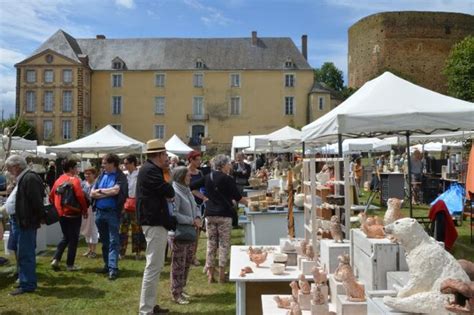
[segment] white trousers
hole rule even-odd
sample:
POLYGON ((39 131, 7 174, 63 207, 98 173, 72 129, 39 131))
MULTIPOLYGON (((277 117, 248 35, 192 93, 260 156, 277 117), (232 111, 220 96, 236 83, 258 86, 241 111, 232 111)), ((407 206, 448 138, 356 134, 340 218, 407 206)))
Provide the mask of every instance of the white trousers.
POLYGON ((153 308, 156 304, 158 285, 161 271, 164 265, 165 253, 168 232, 163 226, 142 226, 144 235, 147 243, 146 252, 146 264, 143 276, 140 300, 139 314, 150 314, 153 312, 153 308))

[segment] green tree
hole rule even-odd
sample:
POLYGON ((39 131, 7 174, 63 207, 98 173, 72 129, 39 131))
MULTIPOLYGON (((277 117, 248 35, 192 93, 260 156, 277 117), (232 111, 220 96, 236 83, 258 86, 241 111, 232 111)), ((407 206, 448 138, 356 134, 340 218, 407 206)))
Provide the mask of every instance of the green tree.
POLYGON ((468 36, 458 43, 454 45, 446 61, 446 65, 443 73, 447 76, 448 90, 448 94, 454 97, 472 102, 474 102, 474 36, 468 36))
POLYGON ((339 92, 339 96, 342 100, 346 100, 348 98, 358 90, 359 89, 355 88, 344 86, 339 92))
POLYGON ((314 77, 316 81, 325 83, 327 85, 331 88, 337 91, 342 91, 344 82, 343 79, 343 72, 336 67, 333 62, 325 62, 321 67, 314 69, 314 77))
MULTIPOLYGON (((37 140, 37 134, 35 128, 35 127, 30 124, 25 120, 19 117, 20 121, 16 130, 14 131, 13 136, 19 136, 29 140, 37 140)), ((1 132, 3 132, 4 127, 8 127, 13 128, 17 122, 17 118, 10 118, 10 119, 0 122, 1 132)))

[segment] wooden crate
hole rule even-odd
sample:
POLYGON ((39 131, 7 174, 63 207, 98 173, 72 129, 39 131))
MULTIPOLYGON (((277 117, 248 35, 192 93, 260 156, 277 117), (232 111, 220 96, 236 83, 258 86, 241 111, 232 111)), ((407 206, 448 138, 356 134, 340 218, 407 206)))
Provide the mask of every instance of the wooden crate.
POLYGON ((387 272, 392 271, 407 271, 400 268, 400 252, 399 245, 391 242, 387 239, 370 239, 359 229, 352 229, 350 234, 351 250, 351 263, 354 269, 354 273, 359 280, 365 284, 366 290, 387 290, 387 272))

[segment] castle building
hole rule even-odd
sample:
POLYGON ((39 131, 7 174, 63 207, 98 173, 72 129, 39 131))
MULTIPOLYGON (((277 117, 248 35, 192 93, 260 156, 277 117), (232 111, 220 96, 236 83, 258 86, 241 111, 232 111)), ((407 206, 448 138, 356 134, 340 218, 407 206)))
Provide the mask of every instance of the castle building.
POLYGON ((134 138, 145 141, 151 138, 169 139, 174 133, 192 145, 199 145, 203 138, 212 139, 212 144, 230 144, 233 136, 240 134, 266 134, 286 125, 300 127, 324 114, 334 107, 329 90, 313 89, 313 70, 307 61, 307 36, 302 35, 302 53, 289 38, 267 38, 257 37, 257 32, 252 32, 251 38, 211 38, 207 39, 173 38, 107 39, 103 34, 91 39, 76 39, 60 29, 41 45, 32 55, 15 65, 17 69, 17 85, 16 112, 36 126, 40 142, 47 144, 59 144, 76 139, 108 124, 134 138))
POLYGON ((348 69, 349 87, 358 88, 368 81, 387 71, 391 72, 416 84, 441 93, 445 94, 447 90, 447 81, 443 71, 447 59, 454 44, 462 40, 469 35, 474 35, 474 16, 470 14, 438 12, 387 12, 374 14, 361 19, 350 27, 348 33, 348 69))

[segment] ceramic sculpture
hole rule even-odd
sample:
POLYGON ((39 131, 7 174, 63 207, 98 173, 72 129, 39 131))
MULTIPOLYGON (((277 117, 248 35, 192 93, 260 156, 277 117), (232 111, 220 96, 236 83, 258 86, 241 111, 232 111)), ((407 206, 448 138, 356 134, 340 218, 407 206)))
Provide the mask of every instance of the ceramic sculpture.
POLYGON ((341 225, 339 221, 339 220, 338 216, 334 215, 331 218, 331 224, 330 229, 331 235, 335 242, 343 242, 343 237, 341 225))
POLYGON ((454 295, 454 300, 451 300, 445 303, 445 309, 454 313, 459 314, 474 314, 474 282, 470 282, 466 283, 459 280, 447 279, 442 282, 440 291, 444 294, 450 294, 454 295))
POLYGON ((402 213, 401 212, 401 205, 403 201, 403 200, 395 198, 389 198, 387 201, 387 211, 385 212, 383 225, 386 225, 390 224, 403 217, 402 213))
POLYGON ((302 311, 298 303, 296 302, 291 302, 290 306, 290 310, 287 313, 287 315, 302 315, 302 311))
POLYGON ((315 288, 313 295, 313 300, 312 300, 315 305, 321 305, 325 304, 326 300, 326 299, 321 289, 321 285, 316 285, 315 288))
POLYGON ((297 281, 291 281, 289 285, 291 289, 292 295, 292 296, 296 302, 297 298, 298 299, 299 290, 298 283, 297 281))
POLYGON ((312 244, 308 244, 308 246, 306 248, 306 253, 305 253, 307 258, 308 258, 309 261, 314 261, 315 255, 314 248, 312 244))
POLYGON ((298 282, 299 288, 302 294, 310 294, 311 288, 310 284, 309 283, 306 279, 304 274, 301 274, 298 279, 298 282))
POLYGON ((312 273, 315 284, 322 284, 327 282, 327 273, 324 271, 320 270, 320 268, 315 266, 315 267, 312 268, 312 273))
POLYGON ((255 263, 257 268, 264 262, 265 262, 267 258, 268 252, 264 251, 265 252, 259 253, 249 254, 249 257, 250 261, 255 263))
POLYGON ((351 269, 352 271, 350 264, 350 259, 349 254, 345 254, 338 256, 338 258, 339 264, 334 273, 334 279, 339 282, 342 282, 342 273, 347 271, 347 269, 351 269))
POLYGON ((286 297, 274 296, 274 300, 277 304, 278 308, 290 309, 291 305, 291 303, 295 301, 293 298, 294 297, 286 297))
POLYGON ((346 293, 346 297, 348 301, 355 302, 361 302, 365 301, 365 293, 364 286, 356 281, 352 268, 349 265, 349 268, 344 268, 339 271, 339 275, 346 293))
POLYGON ((384 227, 382 223, 378 218, 379 217, 372 218, 374 217, 367 217, 366 213, 362 212, 359 215, 359 216, 361 223, 361 230, 365 235, 366 233, 367 238, 375 238, 380 239, 385 237, 385 234, 383 229, 384 227))
POLYGON ((459 280, 466 283, 470 281, 469 277, 456 259, 426 233, 423 227, 415 219, 409 218, 402 218, 385 227, 385 232, 392 235, 400 244, 404 248, 410 276, 406 285, 399 289, 396 297, 384 296, 384 303, 393 309, 406 312, 434 314, 451 314, 443 307, 448 300, 454 300, 453 294, 445 295, 440 291, 442 282, 447 279, 459 280))

